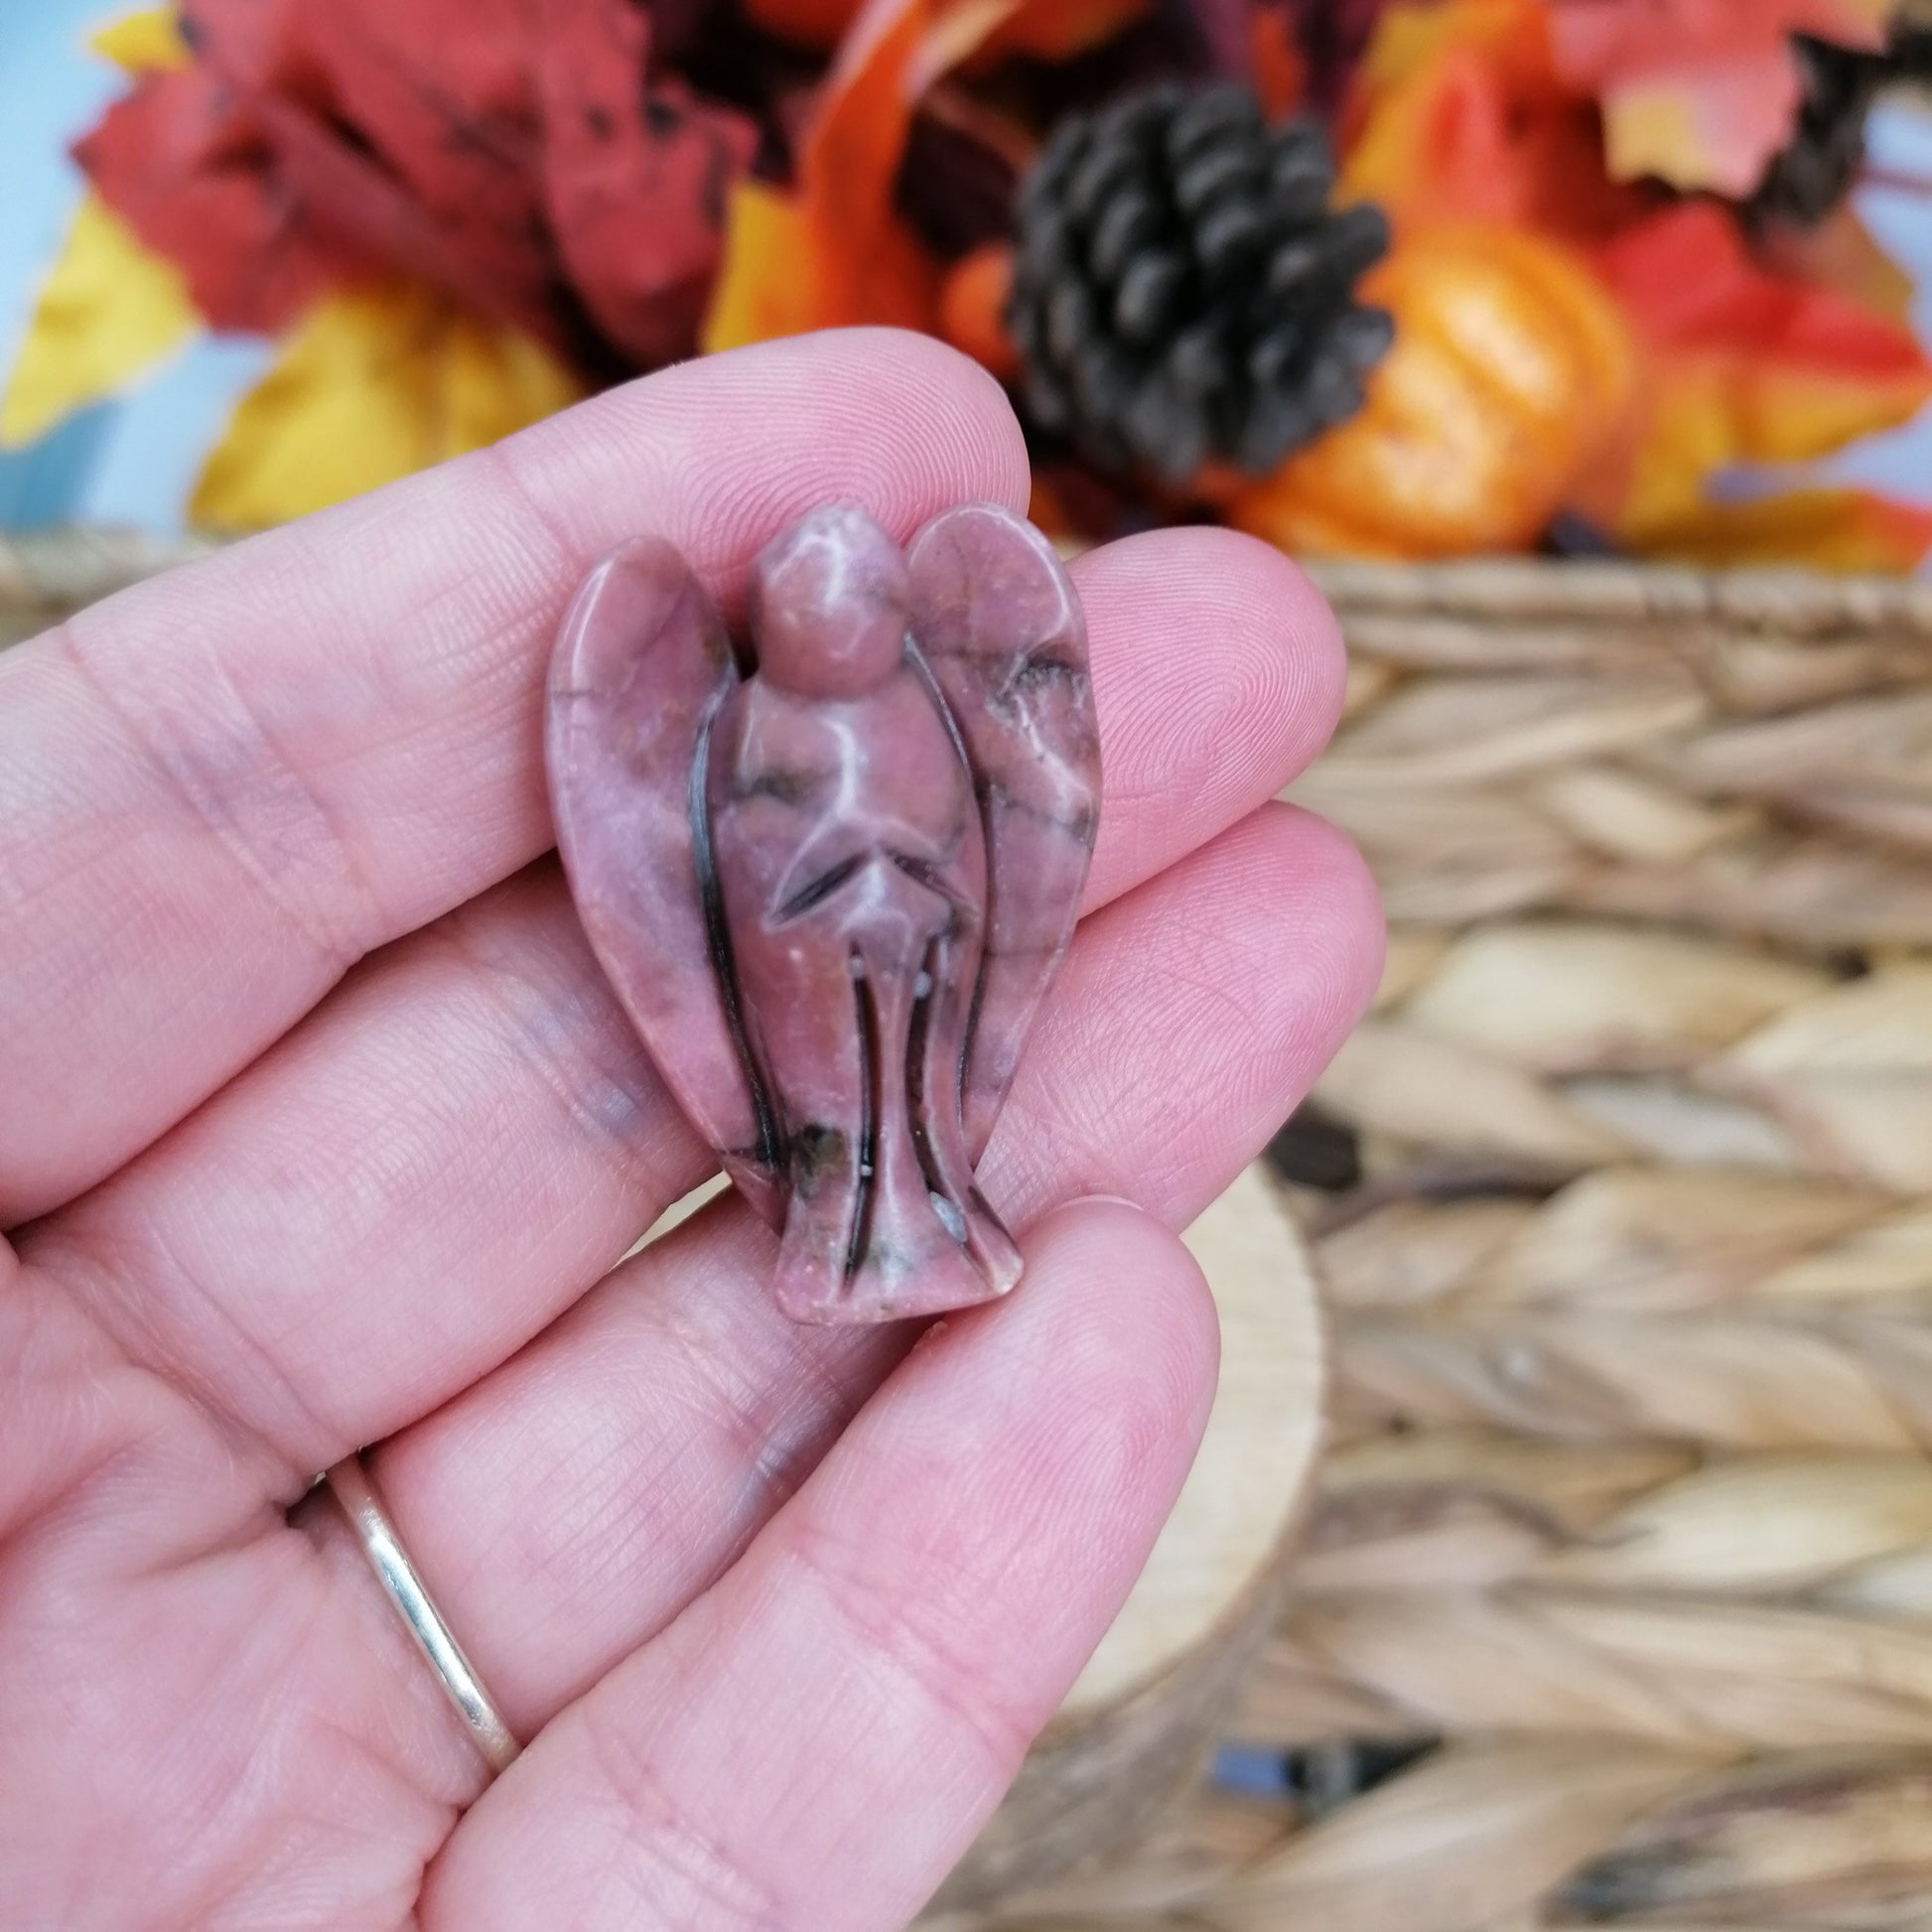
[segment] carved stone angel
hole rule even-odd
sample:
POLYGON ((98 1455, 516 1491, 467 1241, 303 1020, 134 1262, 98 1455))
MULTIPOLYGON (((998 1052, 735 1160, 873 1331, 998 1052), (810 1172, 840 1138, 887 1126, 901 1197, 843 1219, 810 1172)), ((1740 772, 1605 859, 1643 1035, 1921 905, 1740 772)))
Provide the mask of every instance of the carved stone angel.
POLYGON ((755 1207, 783 1232, 773 1292, 795 1319, 842 1322, 935 1313, 1004 1294, 1019 1278, 1018 1250, 974 1182, 974 1168, 1016 1071, 1024 1036, 1070 937, 1093 844, 1099 797, 1098 750, 1080 606, 1057 557, 1033 527, 999 506, 966 505, 934 518, 903 553, 857 508, 820 509, 772 543, 756 562, 748 604, 755 664, 741 663, 719 614, 678 553, 653 538, 625 545, 586 582, 560 633, 550 681, 549 763, 559 841, 591 942, 669 1086, 755 1207))

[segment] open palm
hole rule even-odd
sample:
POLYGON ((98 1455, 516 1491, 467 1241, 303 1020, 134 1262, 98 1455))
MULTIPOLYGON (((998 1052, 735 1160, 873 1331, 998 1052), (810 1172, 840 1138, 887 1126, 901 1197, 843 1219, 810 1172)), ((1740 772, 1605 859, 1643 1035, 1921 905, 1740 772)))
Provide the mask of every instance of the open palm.
POLYGON ((1379 944, 1370 889, 1340 838, 1273 797, 1330 729, 1341 685, 1333 625, 1293 567, 1248 539, 1202 529, 1137 537, 1081 560, 1107 789, 1083 919, 982 1172, 1029 1261, 1017 1296, 927 1332, 794 1328, 766 1301, 773 1238, 728 1196, 621 1267, 639 1230, 711 1170, 604 986, 555 868, 539 759, 542 669, 561 607, 595 555, 644 529, 677 542, 727 604, 759 545, 818 501, 858 500, 899 537, 954 500, 1026 501, 1026 456, 1001 392, 972 366, 921 339, 860 331, 715 357, 633 384, 486 452, 174 573, 0 657, 0 1917, 28 1932, 112 1928, 675 1928, 814 1932, 902 1926, 970 1841, 1129 1588, 1185 1471, 1215 1379, 1212 1307, 1176 1238, 1292 1106, 1365 1000, 1379 944), (527 1750, 486 1792, 483 1763, 314 1474, 367 1443, 373 1476, 432 1590, 527 1750))

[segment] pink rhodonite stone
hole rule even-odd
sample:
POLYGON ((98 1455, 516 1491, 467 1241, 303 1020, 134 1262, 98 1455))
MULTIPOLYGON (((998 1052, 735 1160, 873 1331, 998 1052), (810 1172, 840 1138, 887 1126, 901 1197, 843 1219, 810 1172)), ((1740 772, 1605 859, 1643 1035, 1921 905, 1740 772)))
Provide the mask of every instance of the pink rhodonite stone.
POLYGON ((705 591, 670 545, 640 538, 604 561, 582 588, 559 636, 549 682, 548 755, 559 841, 582 917, 605 969, 669 1086, 755 1207, 782 1232, 773 1292, 795 1318, 845 1323, 937 1313, 1006 1293, 1021 1271, 1015 1244, 976 1186, 973 1170, 1015 1074, 1027 1030, 1069 941, 1094 838, 1099 798, 1098 748, 1079 602, 1049 544, 1029 524, 998 506, 968 504, 934 518, 903 553, 857 508, 818 510, 766 547, 750 584, 748 670, 705 591))

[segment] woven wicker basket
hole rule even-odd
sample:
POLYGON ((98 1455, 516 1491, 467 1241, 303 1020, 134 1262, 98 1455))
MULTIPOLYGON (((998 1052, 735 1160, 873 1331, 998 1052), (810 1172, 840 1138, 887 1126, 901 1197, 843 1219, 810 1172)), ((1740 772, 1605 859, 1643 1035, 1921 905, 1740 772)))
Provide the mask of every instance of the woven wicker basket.
POLYGON ((1336 1361, 1332 1435, 1286 1617, 1227 1727, 1229 1740, 1281 1754, 1288 1788, 1268 1802, 1201 1789, 1161 1837, 973 1927, 1457 1932, 1583 1922, 1863 1927, 1932 1925, 1932 593, 1916 585, 1488 562, 1423 570, 1326 569, 1354 663, 1348 717, 1332 751, 1294 793, 1355 835, 1385 888, 1393 945, 1377 1009, 1275 1152, 1327 1283, 1336 1361))
MULTIPOLYGON (((1501 564, 1323 571, 1354 651, 1350 711, 1336 747, 1295 794, 1354 832, 1383 882, 1395 931, 1379 1007, 1278 1149, 1279 1207, 1309 1228, 1327 1281, 1336 1354, 1333 1432, 1288 1611, 1227 1727, 1229 1740, 1280 1754, 1281 1794, 1243 1798, 1203 1785, 1133 1851, 950 1927, 975 1931, 1460 1932, 1614 1920, 1659 1927, 1932 1927, 1932 592, 1909 586, 1756 574, 1723 578, 1622 566, 1501 564)), ((162 562, 154 549, 92 538, 0 550, 0 638, 162 562)))

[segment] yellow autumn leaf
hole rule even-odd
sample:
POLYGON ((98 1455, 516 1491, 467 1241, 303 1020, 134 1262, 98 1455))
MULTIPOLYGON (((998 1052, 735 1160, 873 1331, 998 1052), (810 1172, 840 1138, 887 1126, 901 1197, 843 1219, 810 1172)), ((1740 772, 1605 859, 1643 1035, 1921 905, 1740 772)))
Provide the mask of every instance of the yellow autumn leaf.
POLYGON ((0 447, 18 447, 41 436, 71 412, 112 394, 163 359, 201 327, 182 275, 171 262, 145 248, 122 219, 90 193, 81 202, 63 247, 48 276, 0 404, 0 447))
POLYGON ((817 276, 811 272, 816 241, 808 211, 791 195, 749 178, 729 191, 726 246, 703 327, 701 347, 712 352, 795 334, 814 326, 817 276), (778 277, 769 272, 772 262, 788 263, 792 272, 778 277))
POLYGON ((1862 489, 1827 485, 1795 489, 1754 500, 1685 504, 1620 533, 1633 550, 1646 557, 1718 569, 1772 565, 1857 574, 1909 572, 1920 566, 1932 545, 1932 509, 1894 501, 1862 489))
POLYGON ((474 317, 429 288, 388 280, 337 293, 320 302, 288 338, 274 366, 237 405, 222 440, 207 460, 190 502, 190 519, 207 528, 253 529, 289 520, 501 438, 579 399, 582 385, 546 348, 507 325, 474 317))
MULTIPOLYGON (((1602 102, 1605 163, 1612 180, 1629 181, 1649 176, 1688 188, 1703 186, 1710 177, 1713 167, 1707 134, 1698 121, 1693 102, 1679 87, 1662 83, 1648 87, 1633 84, 1616 91, 1602 102)), ((1748 194, 1755 177, 1735 192, 1748 194)))
POLYGON ((118 18, 92 31, 87 42, 89 50, 133 74, 176 69, 188 66, 193 54, 181 32, 178 9, 172 4, 143 9, 118 18))

